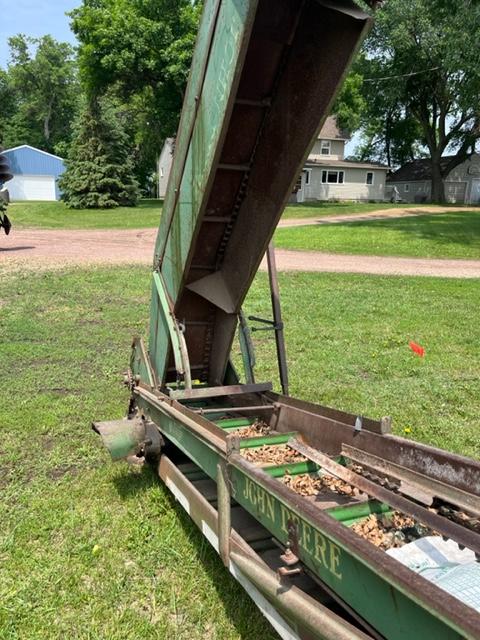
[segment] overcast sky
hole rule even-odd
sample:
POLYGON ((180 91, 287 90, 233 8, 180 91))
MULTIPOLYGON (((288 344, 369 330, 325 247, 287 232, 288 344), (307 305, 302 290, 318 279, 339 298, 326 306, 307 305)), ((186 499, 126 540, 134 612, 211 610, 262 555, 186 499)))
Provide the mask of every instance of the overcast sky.
POLYGON ((7 41, 10 36, 22 33, 29 36, 38 37, 43 35, 50 34, 57 40, 75 43, 75 39, 69 28, 69 19, 64 13, 80 5, 80 0, 0 0, 0 66, 5 67, 8 59, 8 46, 7 41))

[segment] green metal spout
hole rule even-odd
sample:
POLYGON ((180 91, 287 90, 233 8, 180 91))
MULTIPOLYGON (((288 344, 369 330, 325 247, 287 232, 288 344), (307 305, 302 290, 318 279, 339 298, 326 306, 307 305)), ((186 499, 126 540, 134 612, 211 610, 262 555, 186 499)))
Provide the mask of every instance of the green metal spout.
POLYGON ((103 444, 109 452, 113 461, 118 461, 139 454, 142 450, 145 444, 146 433, 143 421, 139 419, 125 419, 116 421, 100 422, 94 422, 92 425, 93 430, 101 436, 103 444))

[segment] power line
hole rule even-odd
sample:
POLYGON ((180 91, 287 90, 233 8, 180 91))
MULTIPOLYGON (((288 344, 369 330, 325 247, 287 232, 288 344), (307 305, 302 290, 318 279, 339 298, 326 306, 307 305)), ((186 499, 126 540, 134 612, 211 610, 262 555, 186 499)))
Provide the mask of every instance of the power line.
POLYGON ((440 69, 440 67, 438 66, 433 68, 427 69, 420 71, 403 74, 388 76, 377 78, 364 78, 362 82, 377 82, 386 80, 402 78, 409 77, 426 73, 440 69))

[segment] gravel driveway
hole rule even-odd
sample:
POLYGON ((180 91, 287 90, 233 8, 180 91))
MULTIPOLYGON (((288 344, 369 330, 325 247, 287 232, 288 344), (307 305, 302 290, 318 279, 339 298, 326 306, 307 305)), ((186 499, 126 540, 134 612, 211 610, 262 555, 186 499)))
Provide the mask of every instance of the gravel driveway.
MULTIPOLYGON (((37 270, 79 265, 151 264, 156 233, 156 229, 124 230, 60 230, 14 229, 9 237, 0 236, 0 267, 9 269, 30 268, 37 270)), ((454 260, 365 256, 354 256, 316 252, 303 252, 279 249, 276 251, 278 269, 284 271, 303 271, 357 273, 389 275, 409 275, 466 278, 480 278, 480 260, 454 260)), ((267 268, 263 262, 262 269, 267 268)))

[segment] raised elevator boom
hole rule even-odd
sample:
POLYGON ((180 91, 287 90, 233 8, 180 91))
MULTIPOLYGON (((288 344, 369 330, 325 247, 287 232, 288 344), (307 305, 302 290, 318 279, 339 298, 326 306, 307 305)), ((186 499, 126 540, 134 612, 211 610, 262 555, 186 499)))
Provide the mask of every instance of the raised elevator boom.
POLYGON ((194 379, 212 386, 233 382, 228 364, 239 312, 297 178, 370 20, 351 0, 206 0, 177 138, 175 154, 155 250, 149 352, 159 385, 181 380, 188 388, 194 379))

